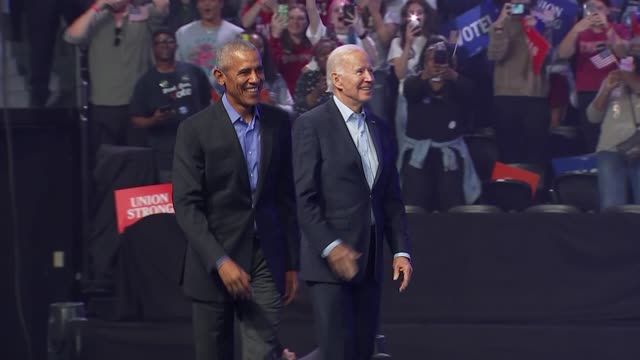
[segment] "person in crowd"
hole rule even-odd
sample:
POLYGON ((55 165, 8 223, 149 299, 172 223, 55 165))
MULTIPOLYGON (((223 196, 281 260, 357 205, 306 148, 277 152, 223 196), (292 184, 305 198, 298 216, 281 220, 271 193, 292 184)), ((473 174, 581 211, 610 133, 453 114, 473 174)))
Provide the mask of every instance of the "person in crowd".
POLYGON ((296 5, 289 8, 287 17, 286 19, 279 15, 272 18, 269 45, 273 59, 277 66, 278 71, 282 74, 291 93, 295 93, 295 87, 303 69, 312 59, 312 50, 313 46, 305 33, 309 22, 305 7, 296 5))
MULTIPOLYGON (((270 25, 274 16, 278 14, 280 5, 285 5, 290 8, 296 5, 304 5, 306 0, 250 0, 242 7, 241 14, 241 24, 244 28, 261 32, 266 36, 268 36, 270 29, 270 25)), ((330 0, 316 0, 316 5, 323 21, 326 21, 327 10, 330 0)))
POLYGON ((474 203, 480 195, 481 186, 463 136, 467 126, 467 115, 464 111, 473 95, 473 84, 455 71, 455 58, 442 37, 433 37, 427 44, 420 57, 421 73, 407 78, 404 83, 404 92, 408 105, 408 117, 405 143, 400 152, 403 196, 406 204, 419 206, 430 211, 445 211, 454 206, 474 203))
POLYGON ((398 95, 396 104, 394 120, 396 141, 401 148, 405 137, 407 117, 407 103, 403 93, 403 84, 406 77, 416 74, 419 61, 419 54, 421 54, 428 39, 432 34, 435 27, 435 11, 423 0, 408 0, 402 8, 400 13, 402 21, 399 32, 399 36, 394 38, 391 43, 387 61, 392 65, 396 77, 399 81, 398 95))
POLYGON ((532 163, 543 167, 547 165, 548 156, 547 152, 549 136, 550 114, 548 99, 549 84, 546 66, 542 66, 536 71, 533 67, 533 60, 529 50, 528 41, 524 26, 535 26, 535 18, 530 15, 518 15, 510 13, 512 5, 517 2, 529 7, 533 5, 529 0, 519 0, 513 3, 509 2, 505 3, 498 18, 491 27, 489 34, 488 59, 494 62, 494 102, 496 138, 500 160, 507 163, 532 163))
POLYGON ((390 70, 390 66, 387 61, 387 57, 391 41, 395 36, 401 23, 400 12, 403 1, 395 1, 391 2, 380 0, 358 0, 356 9, 363 22, 366 31, 369 35, 375 45, 377 58, 373 58, 375 82, 372 100, 370 101, 368 106, 373 113, 384 119, 388 119, 392 118, 391 110, 393 103, 390 99, 395 92, 389 90, 387 86, 389 80, 390 70))
POLYGON ((241 35, 258 49, 263 63, 265 80, 261 95, 260 102, 266 104, 276 106, 290 114, 293 114, 293 98, 282 75, 277 70, 266 39, 261 33, 255 32, 246 32, 241 35))
POLYGON ((197 20, 198 15, 198 11, 195 5, 195 0, 170 0, 170 15, 168 18, 168 27, 171 31, 175 32, 181 27, 194 21, 197 20))
POLYGON ((324 38, 319 41, 314 48, 314 59, 317 66, 316 70, 307 69, 303 72, 298 81, 294 97, 295 103, 294 109, 296 114, 301 114, 325 102, 329 97, 327 90, 327 83, 326 70, 327 60, 331 52, 338 46, 336 40, 329 38, 324 38))
POLYGON ((377 50, 374 42, 369 33, 365 27, 359 12, 354 4, 349 0, 333 0, 330 4, 329 9, 329 24, 325 25, 322 21, 319 11, 315 4, 315 0, 306 0, 306 7, 309 18, 309 26, 307 29, 306 34, 314 46, 322 37, 330 37, 335 39, 342 44, 355 44, 361 47, 366 51, 370 58, 374 60, 378 58, 377 50))
POLYGON ((137 132, 133 132, 129 114, 129 102, 137 79, 151 67, 151 37, 154 29, 160 27, 168 12, 168 0, 154 0, 149 4, 139 7, 132 6, 129 0, 97 0, 92 6, 72 23, 66 30, 64 37, 70 43, 88 47, 89 52, 90 98, 89 112, 91 135, 92 153, 95 153, 101 144, 121 145, 139 144, 144 141, 137 132))
POLYGON ((627 191, 630 186, 634 204, 640 204, 640 162, 628 162, 618 150, 616 146, 632 136, 639 125, 640 114, 638 110, 640 106, 640 75, 636 72, 632 71, 612 70, 607 76, 603 82, 598 93, 587 109, 587 117, 589 121, 600 126, 601 130, 596 150, 600 204, 602 209, 628 203, 627 191))
POLYGON ((219 101, 181 123, 177 134, 173 175, 173 201, 177 220, 188 241, 182 283, 186 295, 192 299, 194 339, 197 360, 234 360, 234 317, 240 320, 242 359, 278 359, 284 354, 277 337, 281 309, 296 295, 299 263, 299 235, 295 211, 295 195, 292 171, 291 132, 288 114, 278 108, 259 104, 260 92, 264 80, 263 67, 258 51, 252 44, 241 39, 235 39, 220 48, 214 74, 217 82, 226 89, 219 101))
POLYGON ((216 97, 220 95, 224 90, 215 81, 211 74, 216 64, 216 55, 218 50, 225 44, 234 39, 245 30, 227 21, 222 18, 223 0, 196 0, 196 5, 200 19, 192 22, 179 28, 176 34, 177 43, 178 47, 176 55, 177 60, 192 63, 202 68, 209 77, 212 84, 216 92, 216 97))
POLYGON ((324 360, 360 360, 371 359, 378 325, 383 265, 383 238, 385 238, 393 255, 394 281, 403 275, 400 291, 407 289, 412 273, 405 215, 394 158, 395 147, 385 122, 366 110, 364 105, 371 97, 373 86, 373 68, 366 52, 356 45, 343 45, 332 52, 327 62, 327 71, 333 96, 323 104, 301 115, 294 124, 293 143, 294 170, 298 215, 302 237, 301 276, 307 283, 312 299, 320 357, 324 360))
POLYGON ((207 75, 197 66, 175 60, 176 42, 174 33, 167 29, 159 29, 153 35, 153 52, 155 60, 155 66, 145 73, 137 82, 130 103, 130 110, 131 120, 135 127, 148 129, 147 136, 149 146, 153 149, 160 182, 170 182, 176 133, 178 125, 185 119, 207 107, 211 101, 211 87, 207 75))
POLYGON ((609 11, 609 0, 587 0, 584 6, 585 11, 581 20, 576 23, 557 48, 557 57, 561 59, 575 58, 575 74, 576 88, 578 95, 578 107, 583 138, 588 152, 594 152, 598 139, 599 128, 593 124, 589 123, 586 117, 586 109, 596 95, 601 84, 609 72, 616 69, 616 62, 612 55, 622 57, 626 55, 629 33, 623 24, 611 24, 608 19, 609 11))

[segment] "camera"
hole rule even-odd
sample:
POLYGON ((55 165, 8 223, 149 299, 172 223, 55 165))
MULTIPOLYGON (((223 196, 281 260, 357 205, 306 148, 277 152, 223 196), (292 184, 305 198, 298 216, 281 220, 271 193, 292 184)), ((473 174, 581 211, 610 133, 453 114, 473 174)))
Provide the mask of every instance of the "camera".
POLYGON ((449 53, 447 49, 446 48, 444 49, 436 49, 434 52, 434 63, 440 65, 444 65, 449 64, 449 53))
POLYGON ((528 6, 524 3, 512 3, 510 13, 515 16, 523 16, 528 14, 529 12, 528 6))

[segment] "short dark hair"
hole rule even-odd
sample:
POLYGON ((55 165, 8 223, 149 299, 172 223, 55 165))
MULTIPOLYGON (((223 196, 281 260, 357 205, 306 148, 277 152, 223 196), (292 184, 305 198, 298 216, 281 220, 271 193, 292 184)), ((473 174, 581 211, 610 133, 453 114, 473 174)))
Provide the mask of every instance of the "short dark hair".
POLYGON ((173 39, 176 40, 175 32, 169 29, 170 28, 166 28, 162 27, 164 28, 159 28, 154 31, 153 31, 151 39, 155 41, 156 37, 162 34, 165 34, 169 36, 173 39))

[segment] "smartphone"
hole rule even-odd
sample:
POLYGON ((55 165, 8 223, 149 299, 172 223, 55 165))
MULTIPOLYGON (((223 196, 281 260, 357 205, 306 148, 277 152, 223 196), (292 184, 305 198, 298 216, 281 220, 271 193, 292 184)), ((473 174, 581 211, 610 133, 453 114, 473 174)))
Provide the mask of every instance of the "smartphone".
POLYGON ((583 17, 587 17, 590 16, 596 12, 596 4, 592 3, 591 1, 588 1, 583 4, 583 17))
POLYGON ((280 18, 284 19, 285 22, 288 21, 288 13, 289 11, 288 4, 279 4, 277 9, 278 15, 280 18))
POLYGON ((171 111, 171 106, 170 104, 166 104, 159 107, 158 108, 159 111, 165 113, 171 111))
POLYGON ((449 54, 447 49, 439 49, 434 52, 434 63, 440 65, 444 65, 449 64, 449 54))
POLYGON ((515 16, 523 16, 527 14, 527 10, 526 4, 522 3, 512 3, 510 13, 515 16))
POLYGON ((347 2, 343 6, 342 10, 343 14, 342 13, 344 20, 350 19, 354 19, 355 17, 355 10, 356 12, 355 4, 347 2))

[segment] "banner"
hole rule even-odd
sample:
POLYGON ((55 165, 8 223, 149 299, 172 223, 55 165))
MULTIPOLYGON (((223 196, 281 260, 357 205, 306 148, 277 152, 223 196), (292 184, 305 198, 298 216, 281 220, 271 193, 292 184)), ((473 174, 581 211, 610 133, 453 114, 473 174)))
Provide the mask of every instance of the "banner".
POLYGON ((539 21, 536 27, 539 32, 544 35, 554 46, 559 44, 574 25, 581 9, 576 0, 539 0, 530 13, 539 21))
POLYGON ((523 19, 523 27, 526 34, 529 50, 532 60, 532 66, 534 74, 539 74, 541 70, 544 63, 546 57, 550 49, 550 45, 544 37, 537 31, 535 27, 530 27, 525 25, 525 21, 523 19))
POLYGON ((453 31, 457 31, 457 44, 459 57, 472 57, 488 47, 489 39, 489 31, 492 24, 499 14, 499 10, 494 4, 492 0, 486 0, 485 2, 467 11, 453 20, 443 28, 443 33, 446 37, 453 31))
POLYGON ((552 159, 552 164, 555 176, 559 176, 568 173, 597 173, 597 164, 596 153, 588 154, 577 156, 558 158, 552 159))
POLYGON ((172 184, 160 184, 155 185, 132 188, 117 190, 114 192, 118 231, 121 235, 125 228, 135 223, 139 220, 150 215, 162 213, 169 213, 174 214, 172 195, 172 184))

